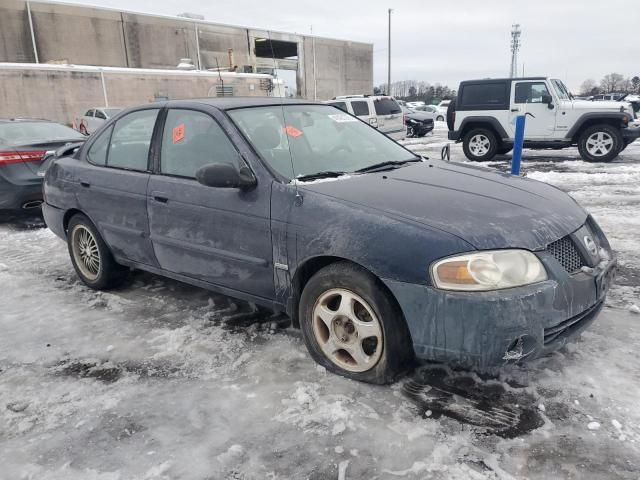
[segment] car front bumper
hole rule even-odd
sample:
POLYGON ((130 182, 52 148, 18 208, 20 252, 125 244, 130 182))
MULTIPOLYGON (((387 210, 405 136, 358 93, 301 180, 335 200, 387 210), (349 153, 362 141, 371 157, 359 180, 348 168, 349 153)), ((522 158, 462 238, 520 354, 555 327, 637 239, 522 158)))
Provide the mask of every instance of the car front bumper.
POLYGON ((430 286, 404 283, 386 279, 382 280, 396 297, 404 314, 411 336, 417 359, 445 362, 452 365, 486 371, 510 362, 537 358, 560 348, 577 336, 593 322, 602 308, 609 287, 615 274, 616 261, 613 257, 595 268, 569 275, 553 258, 543 252, 538 255, 549 273, 549 280, 527 286, 488 292, 459 292, 439 290, 430 286))
POLYGON ((640 120, 634 120, 628 124, 627 128, 622 129, 622 133, 623 137, 627 140, 634 141, 635 139, 640 138, 640 120))
POLYGON ((16 210, 21 209, 26 206, 28 208, 30 203, 34 207, 43 199, 42 191, 42 179, 36 181, 19 184, 12 183, 3 178, 0 178, 0 210, 16 210))

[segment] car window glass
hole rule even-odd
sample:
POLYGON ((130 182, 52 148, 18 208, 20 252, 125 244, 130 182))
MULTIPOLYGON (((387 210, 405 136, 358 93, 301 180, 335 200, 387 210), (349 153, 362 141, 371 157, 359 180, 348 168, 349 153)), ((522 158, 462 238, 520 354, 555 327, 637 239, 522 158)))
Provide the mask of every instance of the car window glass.
POLYGON ((370 114, 369 109, 368 102, 364 101, 352 101, 351 106, 353 110, 353 114, 357 116, 367 116, 370 114))
POLYGON ((374 104, 375 110, 377 115, 388 115, 397 114, 401 112, 401 111, 398 105, 393 99, 389 98, 382 98, 374 100, 374 104))
POLYGON ((87 157, 90 163, 97 165, 104 166, 106 163, 107 152, 110 138, 113 130, 113 125, 101 134, 94 142, 91 146, 87 154, 87 157))
POLYGON ((337 102, 333 103, 331 103, 329 104, 344 111, 347 112, 348 110, 345 102, 337 102))
POLYGON ((483 106, 494 107, 503 106, 508 109, 508 91, 506 82, 500 82, 498 83, 468 84, 464 86, 462 93, 461 104, 464 106, 483 106))
POLYGON ((148 170, 148 157, 151 140, 155 123, 159 109, 150 109, 148 110, 136 111, 125 116, 116 122, 110 144, 107 162, 108 166, 113 167, 144 171, 148 170))
POLYGON ((92 109, 90 110, 88 110, 85 114, 85 116, 92 117, 94 116, 94 110, 92 109))
POLYGON ((96 110, 95 113, 95 117, 101 119, 106 119, 106 117, 102 111, 96 110))
POLYGON ((552 83, 558 96, 561 100, 569 100, 570 98, 570 93, 564 83, 559 80, 553 78, 552 83))
POLYGON ((518 82, 515 87, 515 98, 514 102, 519 104, 528 103, 543 103, 543 96, 549 96, 549 92, 544 82, 518 82))
POLYGON ((20 121, 14 122, 0 123, 0 145, 10 146, 17 146, 50 141, 64 140, 69 141, 83 139, 87 138, 77 131, 63 125, 51 122, 41 121, 20 121))
POLYGON ((241 164, 239 154, 219 124, 210 116, 204 113, 190 110, 173 109, 168 112, 164 128, 161 153, 161 172, 170 175, 194 178, 197 170, 203 166, 214 163, 227 163, 239 168, 241 164))

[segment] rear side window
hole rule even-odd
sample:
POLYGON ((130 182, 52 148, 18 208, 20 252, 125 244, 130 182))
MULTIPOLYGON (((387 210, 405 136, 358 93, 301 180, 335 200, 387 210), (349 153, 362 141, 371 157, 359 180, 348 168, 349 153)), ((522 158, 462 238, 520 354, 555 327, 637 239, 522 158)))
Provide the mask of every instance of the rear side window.
POLYGON ((389 98, 382 98, 374 101, 374 105, 375 109, 377 115, 389 115, 401 113, 401 110, 399 106, 393 99, 389 98))
POLYGON ((492 83, 468 84, 463 87, 460 105, 457 109, 460 110, 465 107, 481 108, 486 107, 486 109, 508 109, 509 103, 509 90, 506 82, 496 82, 492 83))
POLYGON ((97 165, 102 166, 106 165, 106 161, 109 142, 113 129, 113 125, 101 134, 96 140, 91 146, 87 154, 87 157, 90 163, 97 165))
POLYGON ((93 117, 94 115, 94 110, 92 109, 90 110, 88 110, 85 114, 85 116, 89 117, 93 117))
POLYGON ((95 117, 99 119, 106 119, 106 117, 104 113, 98 110, 96 110, 95 113, 95 117))
POLYGON ((237 168, 241 165, 239 154, 219 124, 210 116, 202 112, 189 110, 173 109, 168 112, 164 128, 161 153, 161 172, 165 174, 191 178, 195 178, 196 171, 207 164, 222 163, 230 164, 237 168))
POLYGON ((331 103, 329 104, 341 110, 348 112, 348 110, 345 102, 336 102, 335 103, 331 103))
POLYGON ((159 110, 157 109, 150 109, 130 113, 116 122, 111 139, 107 162, 107 166, 142 171, 148 170, 148 156, 154 127, 159 110))
POLYGON ((515 97, 514 102, 519 104, 528 103, 543 103, 542 98, 543 95, 549 96, 549 92, 544 82, 518 82, 515 87, 515 97))
POLYGON ((367 116, 370 114, 369 109, 368 103, 365 101, 352 101, 351 106, 353 110, 354 115, 359 116, 367 116))

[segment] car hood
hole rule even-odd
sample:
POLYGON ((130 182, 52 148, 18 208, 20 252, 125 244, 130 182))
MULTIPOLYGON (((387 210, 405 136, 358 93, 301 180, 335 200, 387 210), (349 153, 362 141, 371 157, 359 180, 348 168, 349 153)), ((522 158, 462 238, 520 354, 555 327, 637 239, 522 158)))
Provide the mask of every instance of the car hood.
POLYGON ((621 107, 628 109, 630 108, 630 104, 625 101, 600 101, 578 100, 573 100, 573 108, 577 110, 603 110, 614 111, 619 112, 621 107))
POLYGON ((576 230, 585 222, 587 214, 571 197, 553 186, 530 179, 517 177, 483 168, 439 161, 429 161, 410 165, 390 171, 357 175, 342 179, 300 185, 301 189, 332 197, 337 200, 380 211, 391 217, 417 223, 453 234, 479 249, 506 248, 543 249, 550 243, 576 230))
POLYGON ((433 120, 433 114, 429 114, 420 112, 410 112, 412 113, 407 113, 405 114, 407 118, 416 119, 414 120, 421 121, 427 121, 432 122, 433 120))

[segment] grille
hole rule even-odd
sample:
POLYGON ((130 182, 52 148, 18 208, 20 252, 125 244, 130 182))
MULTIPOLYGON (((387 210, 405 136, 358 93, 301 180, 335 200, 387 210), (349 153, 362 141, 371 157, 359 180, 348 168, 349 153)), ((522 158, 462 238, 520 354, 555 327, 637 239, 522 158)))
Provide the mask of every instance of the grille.
POLYGON ((581 255, 573 242, 569 236, 566 236, 552 243, 547 246, 547 251, 555 257, 568 273, 574 273, 580 270, 584 263, 581 255))

